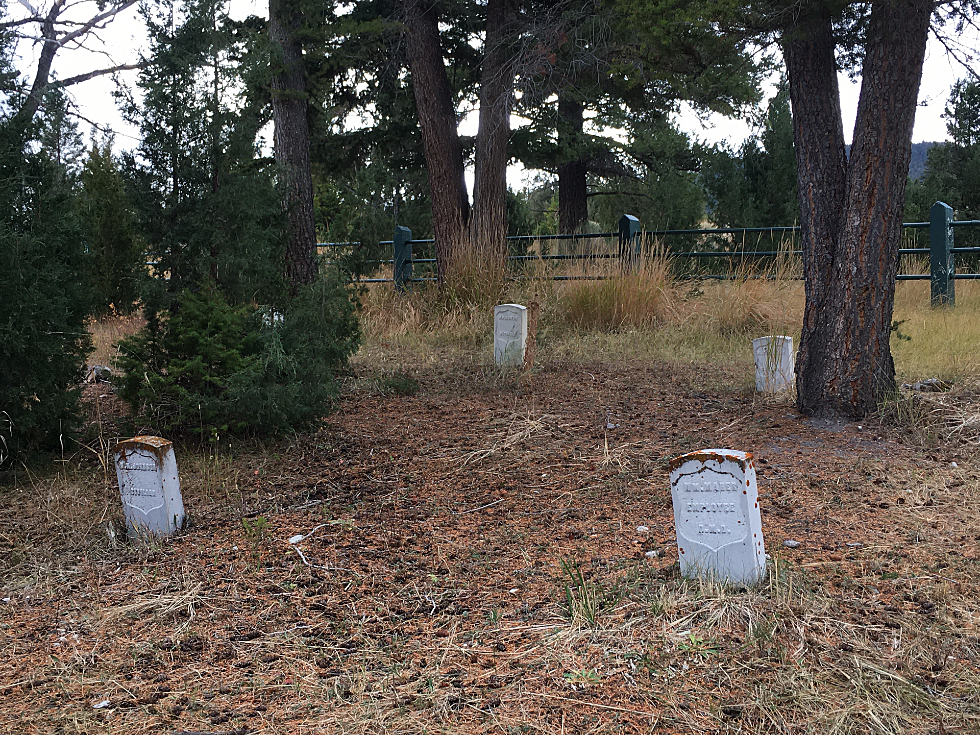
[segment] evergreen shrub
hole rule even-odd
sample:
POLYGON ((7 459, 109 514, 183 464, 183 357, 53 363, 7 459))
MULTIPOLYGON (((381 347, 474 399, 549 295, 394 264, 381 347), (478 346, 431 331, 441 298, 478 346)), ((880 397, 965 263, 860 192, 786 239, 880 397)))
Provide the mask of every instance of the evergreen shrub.
POLYGON ((120 342, 119 367, 126 373, 120 380, 120 393, 140 419, 165 435, 193 435, 211 440, 223 433, 246 435, 281 433, 308 427, 328 413, 338 390, 337 376, 360 343, 360 331, 353 300, 345 287, 336 279, 322 278, 303 288, 281 310, 250 304, 230 304, 221 290, 211 285, 196 291, 184 290, 170 309, 148 310, 148 325, 137 334, 120 342))
POLYGON ((5 304, 0 317, 0 468, 37 450, 56 450, 69 448, 69 438, 78 426, 78 402, 86 355, 91 351, 91 341, 85 325, 90 303, 90 291, 78 275, 82 269, 84 244, 70 204, 70 189, 64 182, 59 167, 43 153, 23 152, 6 130, 0 132, 0 290, 5 304))

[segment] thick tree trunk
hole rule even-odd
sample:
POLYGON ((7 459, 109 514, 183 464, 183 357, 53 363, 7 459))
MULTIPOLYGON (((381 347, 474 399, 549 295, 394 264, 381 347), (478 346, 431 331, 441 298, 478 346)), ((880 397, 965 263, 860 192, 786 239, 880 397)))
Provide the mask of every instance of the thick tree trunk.
POLYGON ((933 0, 891 0, 873 3, 867 35, 861 94, 850 160, 843 164, 843 141, 830 22, 826 17, 805 22, 794 34, 784 36, 784 50, 790 82, 800 186, 801 218, 806 285, 806 306, 797 370, 798 408, 806 415, 859 417, 868 414, 896 385, 889 342, 907 173, 911 152, 911 136, 933 0))
POLYGON ((269 0, 269 35, 278 56, 271 83, 274 124, 274 155, 282 180, 283 205, 288 217, 289 233, 285 256, 286 277, 293 293, 301 285, 313 282, 317 276, 314 206, 310 159, 310 137, 307 114, 307 98, 302 48, 295 34, 300 27, 300 18, 289 0, 269 0))
POLYGON ((587 200, 587 163, 581 152, 582 137, 584 126, 584 104, 560 95, 558 101, 558 124, 557 128, 560 162, 557 167, 558 185, 559 233, 577 233, 588 219, 587 200))
POLYGON ((465 184, 462 144, 459 138, 451 88, 444 64, 439 36, 437 8, 432 0, 405 0, 406 46, 429 180, 435 249, 439 282, 444 282, 447 267, 465 240, 470 214, 469 202, 465 184))
POLYGON ((861 416, 876 408, 881 399, 895 390, 895 368, 889 347, 905 195, 911 152, 911 139, 933 4, 932 0, 895 0, 874 3, 868 33, 868 44, 862 72, 863 81, 849 163, 844 222, 835 269, 831 272, 830 291, 839 295, 840 317, 831 324, 830 343, 840 345, 841 359, 824 375, 825 393, 842 410, 861 416))
POLYGON ((789 82, 797 164, 806 305, 797 365, 797 387, 801 410, 811 410, 804 396, 819 395, 822 377, 832 356, 826 353, 824 341, 829 321, 833 319, 834 301, 827 302, 827 283, 834 261, 842 223, 847 169, 847 158, 843 129, 835 52, 835 41, 830 14, 821 14, 806 19, 796 28, 784 34, 783 51, 789 82))
POLYGON ((471 242, 502 267, 507 254, 506 229, 506 173, 509 157, 510 117, 514 77, 514 51, 510 42, 514 35, 519 11, 517 0, 488 0, 484 57, 481 72, 479 126, 476 144, 473 213, 470 231, 471 242))

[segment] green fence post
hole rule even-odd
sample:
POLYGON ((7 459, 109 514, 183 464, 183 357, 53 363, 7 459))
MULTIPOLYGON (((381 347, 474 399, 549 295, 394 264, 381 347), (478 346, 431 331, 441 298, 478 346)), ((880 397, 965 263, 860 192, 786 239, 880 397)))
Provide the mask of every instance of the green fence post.
POLYGON ((955 267, 953 249, 953 230, 951 226, 953 219, 953 208, 942 202, 937 202, 930 208, 930 258, 931 306, 947 306, 951 307, 955 305, 955 267))
POLYGON ((393 279, 396 291, 403 292, 410 290, 411 286, 413 267, 412 240, 412 232, 408 227, 396 226, 394 231, 393 244, 393 279))
POLYGON ((640 250, 640 223, 638 219, 625 213, 619 220, 619 252, 622 270, 632 270, 636 267, 640 250))

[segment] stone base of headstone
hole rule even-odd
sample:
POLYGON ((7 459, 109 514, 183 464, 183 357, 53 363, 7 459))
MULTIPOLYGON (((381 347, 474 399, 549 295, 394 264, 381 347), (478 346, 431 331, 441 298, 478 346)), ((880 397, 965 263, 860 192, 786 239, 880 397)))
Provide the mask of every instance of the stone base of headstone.
POLYGON ((761 392, 775 392, 789 388, 794 384, 795 376, 795 355, 793 349, 793 338, 788 336, 766 336, 752 340, 756 377, 756 391, 761 392))
POLYGON ((160 437, 150 436, 140 436, 118 443, 114 455, 118 482, 128 534, 132 537, 142 539, 166 537, 172 535, 183 526, 185 516, 180 489, 178 472, 172 443, 160 437))
POLYGON ((524 364, 526 344, 528 335, 528 315, 526 307, 518 304, 503 304, 495 307, 494 314, 494 359, 497 366, 516 367, 521 368, 524 364))
POLYGON ((750 584, 760 581, 765 573, 766 560, 753 459, 751 454, 728 449, 709 449, 681 455, 670 462, 670 478, 680 569, 684 576, 711 579, 723 582, 750 584))

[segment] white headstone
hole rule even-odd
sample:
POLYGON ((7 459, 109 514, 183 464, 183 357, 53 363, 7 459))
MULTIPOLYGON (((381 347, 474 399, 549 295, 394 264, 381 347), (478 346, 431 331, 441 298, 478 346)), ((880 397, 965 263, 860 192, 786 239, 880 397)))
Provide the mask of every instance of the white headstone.
POLYGON ((494 314, 494 358, 497 365, 519 367, 523 365, 527 338, 528 321, 527 308, 521 305, 513 304, 503 304, 495 307, 494 314))
POLYGON ((117 444, 115 451, 115 466, 124 513, 130 534, 143 538, 150 536, 169 536, 182 527, 185 515, 180 491, 177 467, 172 443, 160 437, 150 436, 139 436, 117 444))
POLYGON ((760 392, 775 392, 791 387, 795 379, 795 357, 793 349, 793 338, 788 336, 766 336, 752 340, 756 375, 756 390, 760 392))
POLYGON ((685 576, 702 576, 724 581, 750 584, 761 580, 766 568, 766 560, 753 459, 750 453, 723 449, 709 449, 690 453, 675 458, 670 464, 670 479, 681 573, 685 576))

